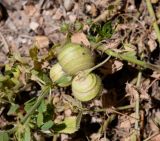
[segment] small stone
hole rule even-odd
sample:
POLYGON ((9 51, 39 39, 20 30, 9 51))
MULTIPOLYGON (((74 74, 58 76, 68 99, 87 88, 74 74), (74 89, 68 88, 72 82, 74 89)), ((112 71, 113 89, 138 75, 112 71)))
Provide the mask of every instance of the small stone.
POLYGON ((73 8, 74 2, 73 0, 63 0, 65 9, 67 10, 65 11, 69 11, 73 8))
POLYGON ((30 30, 31 28, 34 32, 39 26, 40 25, 36 22, 31 22, 29 28, 30 26, 30 30))

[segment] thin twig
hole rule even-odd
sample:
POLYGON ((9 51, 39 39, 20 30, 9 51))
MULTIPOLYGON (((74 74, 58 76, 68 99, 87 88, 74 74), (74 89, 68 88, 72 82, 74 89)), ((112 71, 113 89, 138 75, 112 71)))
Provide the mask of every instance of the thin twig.
POLYGON ((145 141, 149 141, 155 137, 155 136, 160 135, 159 131, 158 133, 155 133, 149 137, 144 140, 145 141))
POLYGON ((112 108, 111 111, 111 112, 121 115, 131 118, 132 118, 139 121, 139 119, 135 117, 127 115, 117 111, 112 108))
POLYGON ((98 68, 105 64, 111 57, 112 56, 108 56, 105 60, 93 67, 84 71, 88 72, 86 73, 89 73, 98 68))
POLYGON ((153 27, 156 33, 159 44, 160 44, 160 31, 157 23, 155 14, 150 0, 146 0, 147 8, 150 15, 153 19, 153 27))
MULTIPOLYGON (((136 100, 135 110, 135 114, 137 119, 140 119, 139 114, 139 101, 140 103, 139 95, 137 95, 136 100)), ((142 72, 139 72, 138 74, 136 87, 139 88, 140 86, 142 76, 142 72)), ((135 123, 135 127, 136 131, 139 131, 139 120, 136 120, 135 123)), ((137 136, 139 134, 138 132, 137 136)))
POLYGON ((0 31, 0 36, 2 40, 3 46, 4 44, 5 52, 8 53, 9 51, 9 46, 6 40, 1 32, 0 31))
POLYGON ((106 10, 101 13, 103 14, 101 14, 96 18, 92 21, 95 23, 96 23, 108 20, 115 16, 121 8, 119 8, 119 5, 121 5, 121 0, 115 0, 112 5, 115 7, 112 9, 106 9, 106 10))

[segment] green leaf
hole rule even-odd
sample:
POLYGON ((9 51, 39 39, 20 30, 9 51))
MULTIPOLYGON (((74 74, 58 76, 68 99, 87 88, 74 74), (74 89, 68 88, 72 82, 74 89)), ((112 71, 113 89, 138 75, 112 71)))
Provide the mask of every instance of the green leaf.
POLYGON ((43 99, 40 104, 38 108, 38 112, 42 112, 40 113, 46 112, 47 108, 46 104, 48 104, 44 102, 46 101, 43 99))
POLYGON ((27 127, 25 129, 24 137, 24 141, 31 141, 31 134, 30 129, 31 128, 27 127))
POLYGON ((47 74, 45 73, 47 72, 44 72, 40 71, 38 75, 39 78, 47 84, 50 84, 51 82, 51 81, 47 74))
POLYGON ((66 117, 63 122, 59 123, 61 124, 54 125, 53 129, 55 130, 53 131, 60 133, 64 133, 71 134, 77 131, 78 130, 77 127, 77 117, 75 116, 71 116, 73 117, 66 117))
POLYGON ((47 108, 46 112, 42 113, 44 114, 44 122, 46 122, 53 119, 54 112, 54 108, 53 105, 49 104, 47 104, 47 108))
POLYGON ((14 52, 13 54, 13 58, 17 61, 23 64, 26 64, 27 62, 25 58, 21 57, 20 53, 18 52, 14 52))
POLYGON ((77 21, 76 21, 74 25, 75 31, 79 31, 83 29, 83 24, 81 22, 77 21))
POLYGON ((9 137, 8 133, 4 132, 1 131, 0 134, 0 140, 3 141, 9 141, 9 137))
POLYGON ((31 75, 31 80, 38 82, 37 83, 46 85, 47 84, 51 84, 51 80, 50 79, 46 73, 47 72, 45 72, 34 70, 31 71, 32 77, 31 75))
POLYGON ((72 77, 68 75, 65 75, 63 76, 54 83, 60 84, 64 84, 70 82, 71 82, 72 78, 72 77))
POLYGON ((43 123, 43 113, 39 112, 37 116, 37 124, 39 128, 43 123))
POLYGON ((37 61, 38 59, 37 55, 38 57, 38 48, 35 46, 29 50, 30 56, 32 59, 32 60, 37 61))
POLYGON ((113 32, 112 24, 110 20, 109 22, 107 22, 103 25, 102 25, 98 23, 96 23, 92 24, 89 30, 88 36, 87 36, 89 40, 97 43, 98 42, 106 38, 110 38, 112 36, 113 32))
POLYGON ((35 46, 29 50, 30 56, 34 62, 34 69, 38 70, 42 70, 41 69, 42 65, 41 67, 42 63, 38 61, 38 52, 39 50, 37 46, 35 46))
POLYGON ((42 130, 46 130, 50 129, 53 125, 54 124, 52 120, 47 121, 46 124, 45 122, 41 128, 42 130))
POLYGON ((19 78, 20 74, 20 70, 19 70, 18 66, 14 68, 12 68, 12 73, 14 77, 15 78, 19 78))
POLYGON ((83 113, 81 112, 83 111, 80 111, 77 117, 76 121, 76 125, 77 131, 80 127, 80 125, 83 113))
POLYGON ((112 25, 111 26, 111 21, 108 22, 104 24, 99 32, 100 35, 104 38, 104 37, 109 38, 112 36, 113 32, 112 25))
POLYGON ((19 105, 17 104, 12 103, 10 108, 7 114, 7 115, 11 115, 15 114, 17 110, 19 107, 19 105))
POLYGON ((8 80, 10 77, 8 75, 2 76, 4 75, 0 74, 0 82, 2 82, 8 80))
POLYGON ((69 30, 69 24, 65 23, 62 23, 61 28, 60 26, 60 31, 65 33, 66 32, 70 31, 69 30))
POLYGON ((25 107, 24 108, 27 113, 31 108, 32 106, 33 108, 34 103, 35 105, 36 99, 35 97, 24 103, 25 107))

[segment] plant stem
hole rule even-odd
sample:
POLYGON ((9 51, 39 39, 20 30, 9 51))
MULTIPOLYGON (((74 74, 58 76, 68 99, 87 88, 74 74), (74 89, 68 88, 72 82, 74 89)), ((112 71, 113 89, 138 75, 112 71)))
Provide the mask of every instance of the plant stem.
POLYGON ((42 89, 41 94, 38 98, 36 102, 33 106, 24 117, 21 121, 22 124, 24 124, 27 120, 34 112, 39 105, 43 98, 49 93, 50 89, 50 87, 48 86, 46 86, 42 89))
POLYGON ((113 120, 116 118, 116 114, 112 114, 106 119, 108 120, 105 120, 103 124, 99 130, 98 132, 100 133, 104 133, 113 120))
MULTIPOLYGON (((114 109, 117 111, 125 110, 134 108, 135 107, 135 103, 134 103, 130 105, 128 105, 117 107, 114 109)), ((86 109, 82 109, 82 111, 95 112, 106 112, 106 108, 103 108, 99 109, 90 110, 86 109)))
POLYGON ((91 72, 104 64, 112 57, 110 56, 108 56, 105 60, 93 67, 89 69, 85 70, 87 74, 91 72))
POLYGON ((150 15, 152 17, 154 21, 153 22, 153 27, 156 33, 159 44, 160 44, 160 31, 158 25, 156 21, 156 17, 154 11, 150 0, 146 0, 147 8, 150 15))
POLYGON ((155 132, 154 134, 144 140, 145 141, 149 141, 155 137, 156 136, 160 134, 159 132, 155 132))
MULTIPOLYGON (((137 95, 136 98, 135 110, 135 114, 137 119, 140 119, 139 114, 139 104, 140 100, 139 99, 139 95, 137 95)), ((139 72, 138 74, 136 87, 139 88, 140 86, 142 74, 142 72, 139 72)), ((135 127, 136 131, 139 131, 139 120, 136 120, 135 123, 135 127)))
POLYGON ((119 111, 128 109, 133 108, 135 107, 135 103, 134 103, 130 105, 128 105, 117 107, 116 106, 116 110, 118 110, 119 111))
POLYGON ((96 49, 101 51, 105 53, 110 56, 115 57, 119 59, 124 60, 129 62, 140 66, 144 68, 148 68, 158 72, 160 72, 160 66, 156 65, 146 62, 139 60, 135 58, 134 58, 122 53, 115 52, 110 49, 105 49, 105 46, 101 45, 100 44, 97 48, 96 46, 96 49))

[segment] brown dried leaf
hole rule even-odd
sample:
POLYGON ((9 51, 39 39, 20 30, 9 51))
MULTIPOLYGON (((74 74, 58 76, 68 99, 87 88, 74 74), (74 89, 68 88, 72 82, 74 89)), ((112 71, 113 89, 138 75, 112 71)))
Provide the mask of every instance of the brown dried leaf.
POLYGON ((90 46, 90 43, 87 38, 85 34, 81 32, 77 32, 79 33, 74 33, 71 38, 71 42, 80 44, 84 44, 86 46, 90 46))
POLYGON ((148 95, 148 90, 150 87, 150 83, 151 83, 150 79, 146 79, 142 82, 140 92, 140 99, 145 100, 149 100, 150 98, 149 93, 148 95))
POLYGON ((128 129, 128 132, 131 128, 133 123, 134 124, 136 120, 136 119, 132 118, 135 117, 136 118, 135 113, 131 113, 133 114, 130 114, 127 118, 126 120, 126 116, 121 117, 124 119, 120 124, 120 128, 124 128, 128 129), (129 118, 129 116, 130 116, 130 117, 129 118))
POLYGON ((156 79, 159 80, 160 78, 160 73, 159 73, 155 71, 154 71, 152 75, 151 76, 151 77, 156 79))
POLYGON ((63 12, 60 8, 58 9, 57 10, 53 17, 54 20, 60 20, 61 19, 63 15, 63 12))
POLYGON ((33 5, 25 5, 24 8, 25 13, 29 16, 33 16, 37 10, 35 6, 33 5))
POLYGON ((156 49, 157 45, 156 41, 155 40, 150 38, 148 42, 150 52, 152 52, 156 49))
POLYGON ((134 103, 137 99, 139 95, 139 94, 136 89, 132 84, 127 83, 126 85, 126 89, 127 95, 131 97, 131 103, 134 103))
POLYGON ((152 138, 151 141, 160 141, 160 134, 158 134, 158 135, 152 138))
POLYGON ((43 48, 48 47, 49 43, 49 41, 48 37, 44 36, 36 36, 34 37, 35 43, 39 49, 43 48))
POLYGON ((74 23, 76 21, 77 17, 75 14, 71 14, 70 13, 69 18, 70 23, 74 23))

